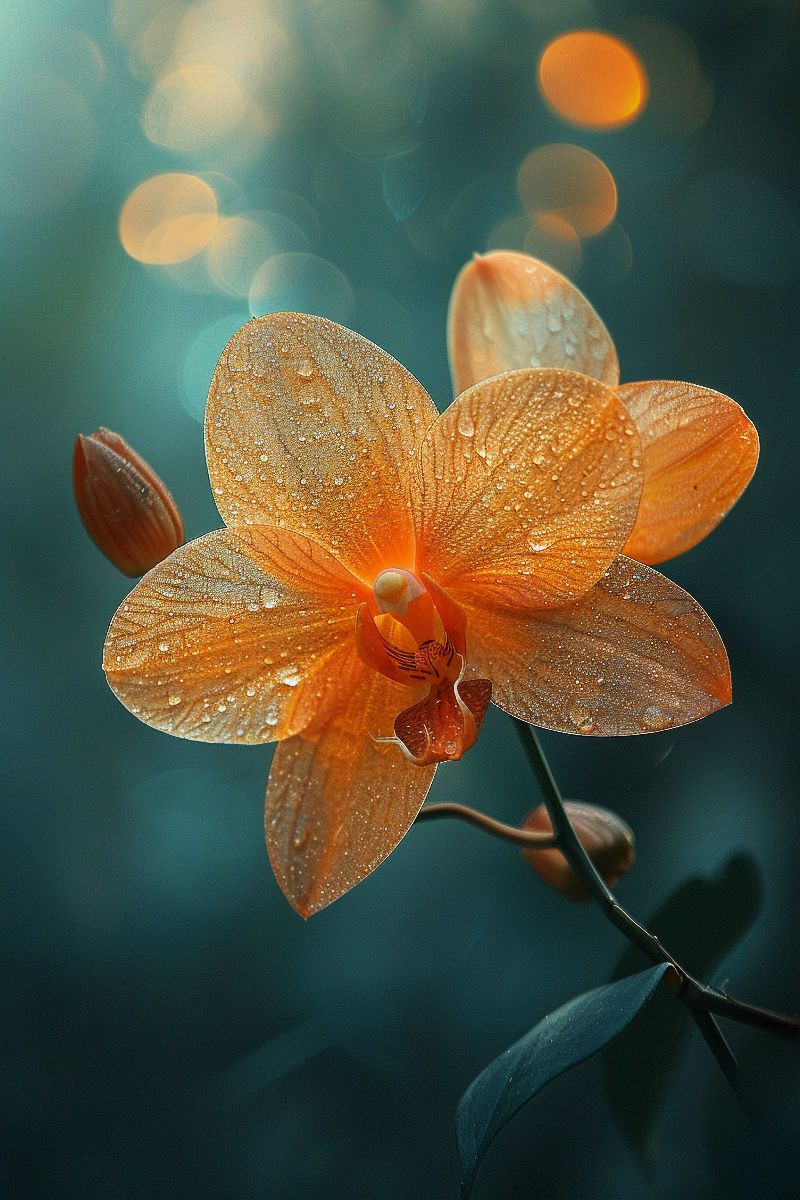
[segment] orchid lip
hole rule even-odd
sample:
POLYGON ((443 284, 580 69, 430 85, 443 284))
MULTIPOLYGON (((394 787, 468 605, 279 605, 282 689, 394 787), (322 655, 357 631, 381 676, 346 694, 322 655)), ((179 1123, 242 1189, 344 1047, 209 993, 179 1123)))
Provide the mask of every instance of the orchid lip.
POLYGON ((394 682, 415 689, 420 698, 397 715, 392 736, 372 736, 375 743, 396 745, 408 760, 418 766, 459 758, 475 741, 492 692, 489 680, 466 680, 466 624, 462 610, 425 574, 422 582, 405 569, 391 567, 378 573, 373 584, 373 596, 378 615, 391 616, 406 629, 416 643, 416 650, 404 649, 394 643, 388 631, 379 630, 371 604, 361 603, 356 620, 355 636, 358 653, 365 664, 394 682))

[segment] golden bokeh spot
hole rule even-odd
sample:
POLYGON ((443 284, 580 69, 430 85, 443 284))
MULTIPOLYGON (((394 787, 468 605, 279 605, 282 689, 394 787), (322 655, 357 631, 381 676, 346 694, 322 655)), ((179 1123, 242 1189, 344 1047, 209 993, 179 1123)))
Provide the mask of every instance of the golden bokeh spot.
POLYGON ((522 162, 518 175, 518 188, 521 201, 534 222, 546 217, 557 219, 568 224, 580 238, 600 233, 614 219, 617 205, 617 189, 609 168, 594 154, 578 146, 558 143, 540 147, 528 154, 522 162))
POLYGON ((258 123, 257 109, 248 95, 228 72, 216 66, 190 66, 174 71, 159 80, 151 92, 143 110, 142 123, 145 135, 156 144, 181 153, 189 153, 215 146, 224 139, 229 139, 239 133, 239 127, 248 117, 248 123, 258 123))
POLYGON ((531 222, 525 238, 523 248, 524 252, 549 264, 566 275, 574 275, 580 266, 582 258, 582 252, 580 240, 574 228, 568 221, 557 215, 544 213, 531 222))
POLYGON ((164 265, 184 262, 202 250, 214 235, 218 220, 216 196, 210 186, 197 176, 183 173, 166 173, 154 176, 137 186, 127 199, 120 214, 119 229, 122 244, 130 256, 144 263, 164 265))
POLYGON ((544 49, 539 62, 538 79, 543 96, 553 111, 567 122, 580 127, 595 129, 612 129, 628 124, 638 116, 647 101, 648 81, 645 69, 633 50, 618 38, 599 31, 581 30, 559 36, 544 49))

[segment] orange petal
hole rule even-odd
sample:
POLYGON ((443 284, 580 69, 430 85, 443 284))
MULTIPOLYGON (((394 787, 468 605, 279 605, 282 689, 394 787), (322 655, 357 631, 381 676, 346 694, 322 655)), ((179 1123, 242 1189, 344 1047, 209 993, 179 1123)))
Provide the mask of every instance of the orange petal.
POLYGON ((619 380, 618 359, 610 335, 592 306, 573 284, 553 268, 529 256, 511 251, 494 251, 482 256, 478 255, 462 269, 452 290, 448 318, 448 347, 455 395, 482 380, 508 370, 532 367, 560 368, 580 372, 615 387, 619 380))
POLYGON ((265 832, 270 859, 278 882, 290 902, 304 918, 326 906, 363 879, 387 857, 408 830, 424 800, 435 773, 435 765, 416 767, 394 748, 376 744, 372 736, 388 733, 399 709, 407 702, 408 691, 361 664, 353 650, 343 673, 349 683, 346 706, 314 738, 299 735, 278 745, 273 759, 266 798, 265 832))
POLYGON ((528 615, 483 608, 468 611, 471 668, 493 680, 493 701, 501 708, 537 726, 569 733, 616 735, 652 732, 692 722, 731 702, 730 674, 726 652, 713 623, 691 596, 650 567, 620 556, 593 590, 572 605, 553 611, 528 615))
POLYGON ((322 547, 295 533, 265 527, 213 532, 183 546, 146 575, 116 612, 106 640, 103 663, 110 685, 124 705, 142 720, 168 733, 206 741, 266 742, 284 738, 313 723, 340 701, 341 676, 336 660, 351 643, 361 586, 322 547))
POLYGON ((658 563, 688 550, 714 529, 743 491, 755 470, 759 451, 758 432, 737 403, 726 396, 706 388, 678 381, 633 382, 616 390, 635 423, 641 439, 644 486, 637 522, 625 547, 625 553, 646 563, 658 563))
POLYGON ((626 542, 634 523, 642 484, 637 460, 638 440, 631 421, 612 388, 578 373, 548 370, 513 371, 480 383, 458 397, 429 432, 420 454, 417 571, 426 572, 460 604, 464 592, 479 602, 529 609, 561 605, 590 589, 626 542))
POLYGON ((420 384, 392 357, 357 334, 319 317, 280 313, 254 319, 237 332, 225 348, 212 380, 206 415, 206 453, 217 506, 227 525, 269 524, 294 529, 326 545, 347 568, 370 584, 384 566, 404 567, 413 561, 413 536, 409 511, 409 479, 417 447, 438 410, 420 384))

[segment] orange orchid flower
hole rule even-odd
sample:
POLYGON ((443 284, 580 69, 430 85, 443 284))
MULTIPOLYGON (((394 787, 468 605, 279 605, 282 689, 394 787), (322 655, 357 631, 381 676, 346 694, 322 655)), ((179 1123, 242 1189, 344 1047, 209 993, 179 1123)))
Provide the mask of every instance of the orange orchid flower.
POLYGON ((588 300, 570 281, 545 263, 518 252, 496 251, 474 258, 459 274, 452 292, 448 322, 448 343, 455 394, 488 377, 517 368, 534 366, 576 370, 612 386, 629 413, 641 440, 644 483, 638 517, 623 552, 641 561, 655 565, 689 549, 715 528, 748 484, 757 464, 759 447, 756 429, 735 401, 715 391, 689 383, 660 380, 621 385, 617 355, 609 333, 588 300))
POLYGON ((104 666, 113 691, 140 719, 171 734, 210 741, 250 743, 278 741, 268 782, 265 825, 269 854, 279 885, 304 917, 350 889, 384 859, 410 827, 427 794, 438 762, 457 759, 475 741, 490 698, 501 708, 535 724, 572 733, 629 734, 676 726, 702 717, 731 700, 726 652, 711 621, 691 597, 651 568, 618 555, 634 527, 642 486, 639 439, 625 408, 608 385, 575 372, 546 369, 513 371, 469 388, 440 416, 424 389, 397 361, 358 335, 321 318, 283 313, 250 320, 227 344, 213 377, 206 412, 206 451, 213 492, 226 527, 180 547, 142 579, 115 614, 105 645, 104 666))

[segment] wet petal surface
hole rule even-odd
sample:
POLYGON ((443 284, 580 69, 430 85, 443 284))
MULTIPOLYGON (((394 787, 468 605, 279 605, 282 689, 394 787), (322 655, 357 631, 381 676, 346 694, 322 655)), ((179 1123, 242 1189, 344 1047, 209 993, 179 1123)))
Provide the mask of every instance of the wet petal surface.
POLYGON ((280 313, 254 319, 237 332, 225 348, 212 380, 206 415, 206 453, 217 507, 227 525, 270 524, 297 530, 326 545, 347 568, 369 584, 388 559, 400 568, 413 562, 413 539, 409 510, 409 485, 415 454, 428 425, 438 412, 422 386, 392 357, 357 334, 319 317, 280 313))
POLYGON ((569 733, 619 735, 653 732, 692 722, 731 702, 730 673, 725 649, 711 620, 690 595, 649 566, 621 556, 588 595, 563 609, 528 615, 473 608, 468 613, 472 669, 493 679, 493 701, 503 709, 537 726, 569 733))
POLYGON ((407 704, 408 690, 362 665, 354 650, 341 665, 341 678, 346 681, 347 703, 331 722, 312 737, 296 736, 278 745, 271 767, 266 799, 265 832, 270 859, 278 883, 294 907, 305 917, 324 907, 358 883, 387 857, 410 827, 427 794, 435 772, 435 765, 417 766, 407 761, 395 746, 377 745, 372 736, 389 734, 398 711, 407 704))
POLYGON ((475 383, 505 371, 530 367, 560 368, 580 372, 614 387, 619 381, 618 359, 610 335, 590 303, 568 279, 544 263, 525 254, 508 251, 496 251, 477 256, 461 270, 453 289, 448 316, 448 347, 455 396, 475 383))
POLYGON ((338 658, 351 640, 361 587, 321 546, 291 531, 254 527, 235 531, 217 531, 190 542, 148 573, 120 606, 112 622, 105 645, 104 666, 111 687, 123 703, 142 720, 171 734, 208 741, 265 742, 285 738, 320 719, 320 715, 341 702, 338 658))
POLYGON ((698 385, 668 381, 630 383, 616 389, 637 427, 641 439, 644 488, 636 523, 624 553, 647 563, 658 563, 688 550, 714 529, 748 484, 757 464, 759 445, 757 431, 738 404, 726 396, 698 385))
POLYGON ((421 450, 417 521, 417 570, 427 573, 459 603, 466 594, 478 602, 527 609, 560 605, 584 593, 598 580, 627 540, 635 520, 642 485, 636 430, 612 388, 572 371, 513 371, 476 385, 458 397, 429 432, 421 450))

